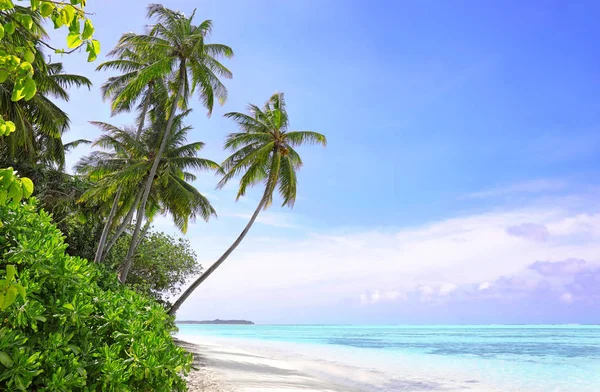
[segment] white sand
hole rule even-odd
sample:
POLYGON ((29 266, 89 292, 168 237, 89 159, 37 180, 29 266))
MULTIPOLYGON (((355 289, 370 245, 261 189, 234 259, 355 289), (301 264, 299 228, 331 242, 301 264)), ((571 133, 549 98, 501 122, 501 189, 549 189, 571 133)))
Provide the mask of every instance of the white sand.
POLYGON ((435 366, 426 368, 419 364, 392 364, 396 372, 383 371, 381 366, 376 366, 378 359, 365 357, 357 358, 345 354, 344 348, 328 348, 327 352, 336 354, 328 358, 323 351, 312 352, 306 347, 287 344, 273 343, 267 346, 264 342, 256 344, 245 341, 202 337, 193 339, 193 343, 179 340, 180 345, 195 354, 195 371, 188 377, 190 392, 388 392, 489 392, 506 391, 507 389, 492 388, 467 375, 437 374, 435 366))
POLYGON ((358 392, 363 391, 344 385, 340 385, 320 377, 303 372, 287 362, 239 349, 212 343, 196 344, 181 341, 178 343, 196 356, 194 366, 199 370, 195 370, 188 376, 188 384, 190 392, 256 392, 260 391, 271 392, 358 392))

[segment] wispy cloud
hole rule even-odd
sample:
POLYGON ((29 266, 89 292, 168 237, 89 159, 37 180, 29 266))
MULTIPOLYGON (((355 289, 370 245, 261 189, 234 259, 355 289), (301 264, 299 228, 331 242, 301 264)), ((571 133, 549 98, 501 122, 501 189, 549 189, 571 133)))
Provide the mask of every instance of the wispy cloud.
POLYGON ((538 194, 562 190, 568 185, 565 181, 550 179, 539 179, 537 180, 527 181, 494 188, 487 189, 482 191, 474 192, 463 196, 464 199, 480 199, 501 197, 525 194, 538 194))
MULTIPOLYGON (((291 321, 298 309, 334 306, 341 312, 351 309, 352 304, 369 308, 421 302, 430 306, 445 306, 472 298, 496 300, 547 295, 563 304, 578 304, 596 275, 588 274, 600 260, 600 214, 592 210, 582 213, 560 205, 546 206, 533 205, 504 211, 468 215, 401 229, 374 230, 326 232, 310 232, 299 228, 292 237, 286 230, 256 237, 251 234, 236 253, 198 293, 181 314, 191 316, 193 312, 206 306, 206 301, 227 302, 233 311, 250 312, 272 321, 266 308, 285 306, 291 321), (558 286, 556 274, 579 273, 558 286), (572 259, 585 260, 586 268, 578 271, 572 259), (238 305, 239 299, 244 297, 243 306, 238 305), (269 306, 264 306, 267 297, 269 306)), ((279 215, 268 222, 277 227, 295 226, 295 221, 279 215)), ((210 255, 212 244, 195 243, 199 254, 210 255)), ((205 263, 211 263, 215 257, 207 256, 205 263)), ((583 203, 590 209, 593 205, 589 200, 583 203)))

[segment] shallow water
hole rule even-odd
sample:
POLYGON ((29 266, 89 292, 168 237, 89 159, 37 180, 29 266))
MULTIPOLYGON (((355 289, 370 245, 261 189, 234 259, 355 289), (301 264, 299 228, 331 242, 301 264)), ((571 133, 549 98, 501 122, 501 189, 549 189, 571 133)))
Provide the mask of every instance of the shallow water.
POLYGON ((264 325, 245 326, 227 325, 180 325, 179 337, 185 340, 200 341, 211 337, 225 339, 241 345, 251 345, 291 359, 301 356, 351 366, 355 369, 364 369, 377 376, 366 380, 362 389, 377 391, 425 390, 436 391, 450 390, 555 391, 600 391, 600 326, 392 326, 264 325))

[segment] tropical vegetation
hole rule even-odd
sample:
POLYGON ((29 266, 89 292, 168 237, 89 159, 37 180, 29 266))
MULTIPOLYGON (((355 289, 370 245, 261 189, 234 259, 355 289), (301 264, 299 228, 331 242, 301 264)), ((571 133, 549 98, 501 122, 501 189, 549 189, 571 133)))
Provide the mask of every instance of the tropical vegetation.
POLYGON ((225 115, 241 128, 225 138, 224 148, 233 152, 221 165, 200 155, 205 145, 186 121, 197 99, 210 118, 216 103, 225 104, 229 93, 223 82, 233 75, 221 61, 234 57, 231 47, 208 41, 214 25, 210 20, 196 21, 195 11, 188 16, 158 4, 149 4, 147 15, 151 22, 143 33, 125 33, 96 70, 112 72, 101 88, 103 98, 109 102, 113 116, 134 111, 134 122, 124 127, 88 119, 101 134, 96 140, 62 141, 70 126, 69 114, 61 109, 55 100, 69 101, 69 88, 92 88, 88 77, 68 73, 61 63, 47 61, 46 53, 71 54, 85 48, 88 62, 97 60, 101 44, 93 38, 95 30, 83 0, 60 1, 36 0, 25 3, 0 0, 0 321, 0 390, 111 391, 186 390, 185 378, 193 358, 173 342, 174 314, 196 289, 234 252, 262 211, 270 207, 278 192, 284 206, 293 207, 296 201, 297 173, 303 163, 296 148, 309 144, 327 145, 325 136, 316 132, 291 130, 283 92, 273 94, 262 107, 249 104, 247 113, 231 112, 225 115), (169 217, 182 235, 197 218, 207 221, 217 213, 206 197, 193 185, 198 171, 220 174, 219 189, 239 177, 238 200, 252 186, 263 184, 263 194, 247 226, 222 256, 204 272, 188 240, 152 229, 157 217, 169 217), (48 42, 45 21, 68 31, 66 48, 55 48, 48 42), (70 149, 87 144, 93 150, 70 169, 65 162, 70 149))

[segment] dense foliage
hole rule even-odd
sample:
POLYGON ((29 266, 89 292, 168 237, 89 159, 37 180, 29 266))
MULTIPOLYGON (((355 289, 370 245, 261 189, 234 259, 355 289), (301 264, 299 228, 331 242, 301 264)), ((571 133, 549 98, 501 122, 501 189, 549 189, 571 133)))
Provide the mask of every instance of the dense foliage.
POLYGON ((44 211, 38 212, 34 200, 26 204, 11 202, 0 206, 0 269, 10 270, 7 266, 15 266, 19 281, 26 291, 26 298, 16 297, 13 304, 0 312, 0 383, 11 390, 92 391, 185 391, 184 373, 190 370, 191 356, 182 349, 174 345, 171 334, 175 329, 172 318, 167 316, 163 307, 152 300, 118 283, 116 275, 80 258, 67 255, 62 235, 44 211))
POLYGON ((278 188, 285 206, 293 207, 296 196, 296 171, 303 163, 294 148, 303 144, 327 144, 324 135, 308 131, 288 131, 289 122, 283 94, 275 93, 262 108, 250 104, 250 113, 227 113, 242 129, 228 136, 224 147, 235 151, 222 165, 198 156, 205 143, 186 141, 192 128, 182 122, 191 109, 191 97, 195 94, 210 116, 216 102, 223 105, 228 94, 222 80, 233 76, 220 61, 234 56, 231 47, 209 42, 213 21, 194 21, 195 11, 189 16, 157 4, 148 5, 148 16, 152 22, 143 34, 125 33, 98 70, 118 71, 101 87, 104 98, 110 101, 113 114, 137 111, 136 121, 131 128, 119 128, 106 123, 94 122, 104 133, 93 145, 102 148, 81 159, 73 175, 65 171, 65 153, 88 140, 63 143, 62 137, 69 127, 69 116, 55 104, 56 99, 68 101, 68 87, 92 86, 87 77, 67 74, 60 63, 48 63, 44 52, 70 53, 84 46, 90 62, 95 60, 101 47, 93 38, 94 28, 85 11, 86 0, 53 1, 47 0, 0 0, 0 390, 79 391, 185 391, 184 375, 190 370, 191 356, 173 343, 174 320, 163 309, 190 277, 202 272, 188 241, 148 230, 156 214, 171 216, 176 227, 184 233, 197 216, 205 220, 217 214, 208 200, 193 185, 196 170, 220 171, 223 175, 219 188, 240 174, 239 199, 250 185, 265 184, 264 195, 243 232, 226 252, 184 292, 168 312, 174 314, 195 288, 213 273, 241 242, 262 209, 269 207, 278 188), (52 47, 46 40, 44 21, 68 29, 67 50, 52 47))
MULTIPOLYGON (((202 267, 197 263, 195 252, 191 249, 189 241, 183 238, 179 238, 160 232, 149 232, 142 240, 135 255, 133 265, 126 284, 135 290, 150 296, 164 304, 168 304, 170 298, 178 294, 188 279, 200 273, 202 267)), ((113 271, 117 271, 127 252, 131 237, 130 233, 121 237, 106 257, 104 261, 113 271)))

